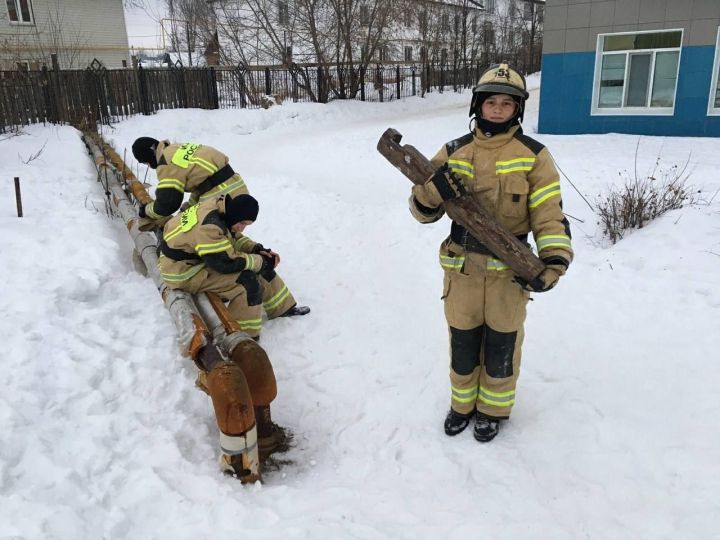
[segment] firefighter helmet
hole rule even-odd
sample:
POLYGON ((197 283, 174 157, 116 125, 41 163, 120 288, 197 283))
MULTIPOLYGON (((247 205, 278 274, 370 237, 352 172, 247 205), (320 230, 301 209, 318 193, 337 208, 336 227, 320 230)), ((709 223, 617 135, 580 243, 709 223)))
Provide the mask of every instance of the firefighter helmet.
POLYGON ((520 106, 520 115, 524 106, 524 102, 529 96, 526 87, 526 83, 524 77, 506 63, 493 65, 483 72, 473 90, 473 96, 470 108, 469 116, 475 115, 485 97, 494 94, 507 94, 513 96, 520 106))

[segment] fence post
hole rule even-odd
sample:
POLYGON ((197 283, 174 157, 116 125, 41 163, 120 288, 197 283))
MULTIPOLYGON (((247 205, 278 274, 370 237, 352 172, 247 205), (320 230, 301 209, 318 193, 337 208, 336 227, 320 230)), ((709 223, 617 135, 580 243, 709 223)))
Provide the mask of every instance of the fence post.
POLYGON ((143 115, 150 115, 150 110, 146 77, 143 66, 139 64, 137 72, 138 74, 138 82, 141 111, 143 115))
POLYGON ((42 68, 43 84, 43 93, 45 104, 45 118, 51 123, 58 123, 58 117, 55 100, 53 98, 53 90, 51 87, 52 82, 49 70, 45 64, 42 68))
POLYGON ((400 69, 399 65, 397 66, 396 67, 396 99, 400 99, 401 88, 400 69))
POLYGON ((412 91, 412 96, 416 96, 416 67, 414 63, 411 68, 412 91))
POLYGON ((376 75, 375 84, 378 85, 379 94, 380 102, 384 102, 384 86, 383 73, 381 64, 376 64, 376 75))
POLYGON ((271 77, 270 68, 266 66, 265 71, 265 94, 269 96, 270 95, 272 94, 272 90, 271 77))
POLYGON ((440 77, 439 92, 443 94, 445 83, 445 74, 444 65, 442 62, 440 65, 440 77))
POLYGON ((60 72, 57 54, 51 54, 53 87, 54 101, 56 116, 56 120, 58 123, 64 120, 64 110, 62 97, 60 89, 61 88, 60 79, 60 72))
POLYGON ((245 68, 243 64, 240 64, 237 71, 238 77, 238 89, 239 91, 241 108, 246 108, 247 104, 246 87, 244 75, 245 73, 245 68))
POLYGON ((217 74, 214 66, 211 65, 209 75, 210 77, 209 81, 210 85, 210 94, 211 104, 212 108, 216 109, 220 109, 219 100, 219 93, 217 85, 217 74))
POLYGON ((323 70, 322 66, 318 66, 317 71, 317 101, 320 103, 324 103, 323 96, 323 70))
POLYGON ((16 200, 17 216, 19 217, 23 217, 22 203, 21 199, 20 182, 20 177, 14 177, 14 183, 16 200))
POLYGON ((361 101, 365 101, 366 97, 365 96, 365 66, 361 66, 359 75, 360 85, 361 101))

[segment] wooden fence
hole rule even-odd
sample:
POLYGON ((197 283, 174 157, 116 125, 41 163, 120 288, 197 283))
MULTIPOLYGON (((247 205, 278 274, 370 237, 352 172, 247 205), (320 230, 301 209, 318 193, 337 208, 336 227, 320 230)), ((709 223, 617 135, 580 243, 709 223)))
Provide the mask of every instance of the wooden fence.
POLYGON ((251 68, 244 66, 225 68, 186 68, 181 66, 165 68, 136 68, 108 70, 95 60, 86 70, 43 69, 38 71, 0 71, 0 133, 34 123, 67 123, 83 129, 94 129, 98 123, 108 124, 136 114, 150 114, 163 109, 190 108, 214 109, 225 108, 265 108, 285 100, 325 102, 335 99, 356 99, 366 101, 387 101, 431 92, 471 87, 477 80, 481 65, 455 67, 428 64, 423 66, 319 67, 277 67, 251 68))

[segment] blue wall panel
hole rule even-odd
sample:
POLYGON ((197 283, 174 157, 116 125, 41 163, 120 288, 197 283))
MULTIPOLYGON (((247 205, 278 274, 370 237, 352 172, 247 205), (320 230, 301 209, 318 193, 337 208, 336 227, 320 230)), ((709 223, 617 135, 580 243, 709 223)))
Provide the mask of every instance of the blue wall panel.
POLYGON ((699 47, 686 47, 682 49, 674 116, 590 116, 591 109, 595 56, 595 52, 552 54, 543 54, 539 121, 538 130, 542 133, 562 134, 603 133, 614 132, 636 134, 690 136, 720 136, 720 116, 707 116, 707 110, 715 49, 711 46, 699 47))

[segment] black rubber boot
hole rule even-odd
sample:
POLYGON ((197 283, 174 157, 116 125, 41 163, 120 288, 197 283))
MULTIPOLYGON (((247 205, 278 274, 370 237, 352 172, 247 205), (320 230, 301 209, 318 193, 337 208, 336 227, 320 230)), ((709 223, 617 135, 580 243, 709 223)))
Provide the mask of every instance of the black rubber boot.
POLYGON ((449 436, 454 436, 465 430, 469 424, 474 414, 474 411, 466 414, 462 414, 457 412, 451 408, 446 417, 444 423, 445 434, 449 436))
POLYGON ((475 421, 474 432, 474 438, 480 442, 488 442, 495 438, 499 431, 500 420, 484 415, 483 413, 477 412, 475 421))
POLYGON ((307 306, 300 306, 294 305, 284 313, 280 317, 302 316, 307 314, 310 312, 310 308, 307 306))

